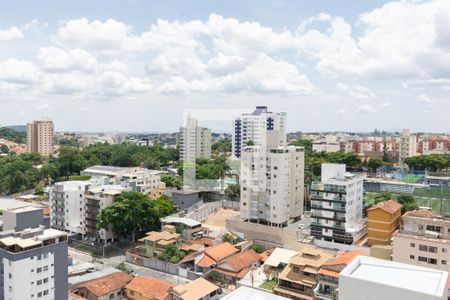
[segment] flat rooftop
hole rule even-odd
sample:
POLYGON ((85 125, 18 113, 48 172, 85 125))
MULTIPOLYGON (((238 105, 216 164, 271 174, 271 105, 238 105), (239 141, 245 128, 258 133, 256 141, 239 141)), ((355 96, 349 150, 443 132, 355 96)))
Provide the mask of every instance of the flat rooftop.
POLYGON ((15 209, 28 206, 34 206, 34 204, 26 202, 8 198, 0 198, 0 209, 2 210, 15 209))
POLYGON ((237 289, 228 295, 222 298, 222 300, 243 300, 241 299, 250 300, 285 300, 289 299, 287 298, 270 293, 260 290, 244 286, 242 286, 237 289))
POLYGON ((201 223, 195 220, 187 218, 171 217, 167 217, 160 220, 163 223, 181 223, 187 226, 191 227, 201 225, 201 223))
POLYGON ((394 288, 408 290, 424 294, 436 296, 442 296, 444 289, 447 294, 447 287, 448 273, 443 271, 420 267, 412 265, 383 260, 370 257, 358 256, 339 274, 343 276, 392 287, 394 288))

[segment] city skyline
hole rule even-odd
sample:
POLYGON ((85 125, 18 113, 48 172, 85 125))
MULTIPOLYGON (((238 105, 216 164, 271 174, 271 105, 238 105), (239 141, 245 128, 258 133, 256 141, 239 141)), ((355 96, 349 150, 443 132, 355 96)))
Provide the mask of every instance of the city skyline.
POLYGON ((56 131, 123 132, 176 132, 181 124, 183 110, 191 108, 219 108, 246 109, 265 104, 274 111, 288 112, 287 131, 365 131, 409 128, 413 131, 448 132, 450 78, 445 61, 449 54, 448 1, 373 1, 366 3, 348 0, 338 4, 323 0, 313 4, 303 1, 278 1, 264 2, 255 0, 244 3, 232 1, 226 4, 172 1, 160 4, 137 1, 100 1, 89 5, 89 11, 85 9, 87 2, 52 4, 52 10, 44 9, 50 5, 29 3, 24 13, 22 1, 0 5, 4 15, 0 16, 0 104, 0 123, 4 125, 25 124, 29 121, 49 117, 54 119, 56 131))

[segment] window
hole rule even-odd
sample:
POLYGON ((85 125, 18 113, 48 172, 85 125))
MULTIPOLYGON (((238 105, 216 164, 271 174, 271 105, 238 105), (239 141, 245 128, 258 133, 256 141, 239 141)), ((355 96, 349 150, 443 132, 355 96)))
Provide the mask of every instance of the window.
POLYGON ((432 258, 428 258, 428 263, 431 264, 436 265, 437 263, 437 259, 432 258))
POLYGON ((43 283, 48 283, 48 278, 44 278, 43 281, 43 283))
POLYGON ((12 274, 10 272, 8 276, 9 276, 9 280, 10 279, 12 278, 12 274))
POLYGON ((447 261, 446 260, 442 260, 441 263, 441 264, 446 265, 447 265, 447 261))
POLYGON ((415 256, 414 255, 410 255, 410 259, 414 260, 415 258, 415 256))
POLYGON ((37 285, 42 285, 42 280, 38 280, 37 283, 37 285))
POLYGON ((48 290, 44 290, 43 293, 43 295, 48 295, 49 291, 48 293, 48 290))
POLYGON ((410 243, 410 247, 415 247, 415 243, 410 243))
POLYGON ((442 252, 445 253, 447 253, 447 249, 446 248, 442 248, 442 252))
POLYGON ((422 251, 427 252, 428 251, 428 247, 425 245, 419 245, 419 250, 422 251))
POLYGON ((432 253, 437 253, 438 248, 436 247, 434 247, 430 246, 429 248, 428 246, 428 251, 432 253))
POLYGON ((48 266, 44 266, 43 269, 44 271, 48 271, 49 266, 48 268, 48 266))
POLYGON ((42 272, 42 268, 40 267, 36 269, 37 274, 38 273, 41 273, 42 272))
POLYGON ((42 292, 39 292, 38 295, 39 298, 42 297, 42 292))
POLYGON ((419 256, 418 259, 420 262, 427 262, 427 258, 425 257, 423 257, 419 256))
POLYGON ((299 273, 300 271, 299 267, 294 266, 293 268, 293 272, 295 273, 299 273))

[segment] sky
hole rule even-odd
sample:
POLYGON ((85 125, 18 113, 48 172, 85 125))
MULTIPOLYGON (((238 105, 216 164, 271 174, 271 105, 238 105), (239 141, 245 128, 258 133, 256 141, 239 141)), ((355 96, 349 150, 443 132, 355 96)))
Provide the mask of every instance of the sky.
MULTIPOLYGON (((171 132, 181 126, 186 112, 195 109, 211 110, 211 115, 217 114, 217 109, 247 110, 257 105, 267 105, 270 110, 287 112, 288 131, 348 131, 397 130, 410 127, 413 131, 450 132, 450 0, 423 1, 419 0, 388 1, 332 0, 255 0, 237 1, 177 0, 19 1, 0 1, 0 125, 15 125, 46 117, 54 119, 56 131, 74 131, 171 132)), ((232 127, 221 119, 214 131, 230 131, 232 127)))

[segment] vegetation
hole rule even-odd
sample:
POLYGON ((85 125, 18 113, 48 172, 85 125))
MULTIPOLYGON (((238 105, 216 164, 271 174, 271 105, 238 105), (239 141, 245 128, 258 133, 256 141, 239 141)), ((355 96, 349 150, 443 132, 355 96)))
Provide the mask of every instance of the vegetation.
POLYGON ((173 203, 165 197, 155 200, 149 198, 149 196, 138 192, 124 192, 119 195, 114 203, 107 207, 102 209, 98 217, 97 227, 100 229, 112 229, 114 233, 121 237, 125 237, 131 234, 133 242, 134 242, 137 235, 142 235, 147 232, 156 229, 156 225, 159 219, 168 216, 173 210, 173 203))
POLYGON ((271 280, 266 281, 258 287, 260 287, 260 288, 270 291, 272 291, 277 284, 277 280, 273 279, 271 280))
POLYGON ((185 254, 184 252, 178 249, 177 245, 173 244, 168 244, 170 245, 165 246, 158 258, 163 261, 168 261, 172 263, 176 264, 184 258, 185 254))
POLYGON ((240 194, 240 184, 238 183, 236 184, 232 184, 228 185, 224 192, 231 200, 239 200, 240 194))
POLYGON ((181 178, 180 177, 167 174, 162 174, 161 177, 161 181, 165 183, 167 187, 174 187, 178 189, 179 189, 183 186, 183 182, 181 178))
POLYGON ((402 214, 407 211, 415 210, 419 208, 419 206, 416 201, 415 202, 414 196, 410 195, 402 194, 404 195, 400 195, 397 199, 397 203, 398 202, 403 205, 402 210, 402 214))
POLYGON ((383 192, 376 195, 375 194, 374 200, 374 204, 385 201, 392 199, 392 195, 388 192, 383 192))
POLYGON ((228 153, 232 151, 232 144, 230 140, 218 140, 214 142, 213 142, 211 146, 211 151, 215 154, 223 154, 228 153))
POLYGON ((249 248, 249 249, 253 250, 258 253, 262 253, 264 250, 264 248, 260 245, 256 243, 253 243, 249 248))
POLYGON ((129 269, 124 262, 122 262, 120 263, 116 266, 116 269, 120 270, 124 272, 130 273, 133 271, 129 269))
POLYGON ((227 232, 222 236, 222 242, 227 242, 233 244, 235 238, 231 233, 227 232))
POLYGON ((12 141, 16 143, 20 143, 22 144, 26 143, 26 133, 24 132, 18 131, 11 128, 5 127, 0 127, 0 138, 6 139, 7 140, 12 141))
POLYGON ((7 154, 9 153, 9 149, 7 145, 3 144, 1 145, 0 146, 0 153, 7 154))
POLYGON ((446 154, 433 154, 429 155, 424 155, 404 158, 404 162, 409 166, 407 167, 417 170, 427 170, 435 172, 440 170, 445 169, 450 167, 450 155, 446 154))
POLYGON ((370 158, 368 162, 368 166, 369 168, 372 172, 376 172, 378 168, 382 167, 383 165, 384 164, 382 159, 376 158, 370 158))
MULTIPOLYGON (((196 175, 196 179, 219 179, 224 176, 225 172, 229 170, 229 167, 224 156, 220 156, 213 159, 201 158, 197 159, 195 167, 196 175)), ((183 162, 180 162, 178 168, 178 175, 183 177, 184 173, 184 166, 183 162)))

